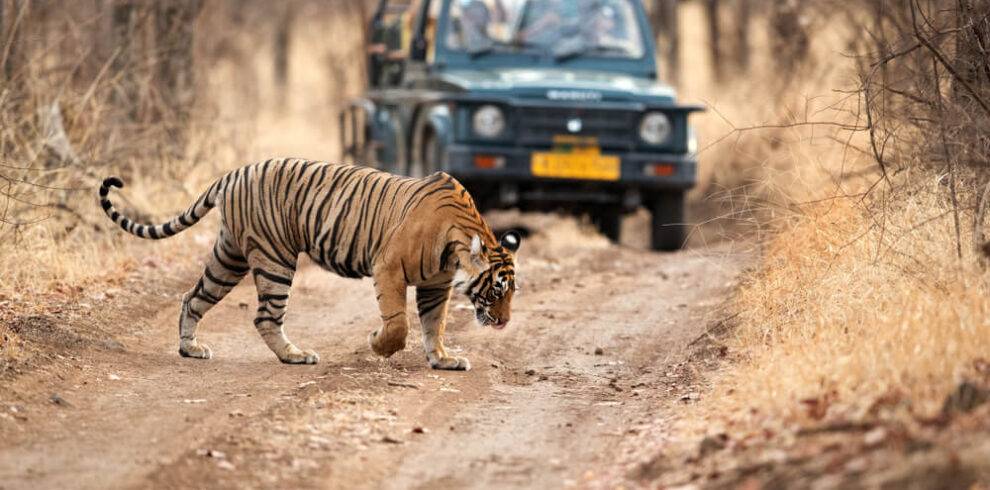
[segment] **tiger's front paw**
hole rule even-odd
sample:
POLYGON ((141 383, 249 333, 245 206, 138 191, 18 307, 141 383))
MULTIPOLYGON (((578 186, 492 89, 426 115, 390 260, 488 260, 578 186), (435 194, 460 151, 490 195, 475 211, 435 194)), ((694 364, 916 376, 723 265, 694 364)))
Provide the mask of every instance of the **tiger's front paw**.
MULTIPOLYGON (((405 332, 398 333, 394 332, 383 334, 381 328, 370 333, 368 338, 369 344, 373 351, 380 356, 388 358, 395 353, 404 349, 406 338, 405 332)), ((388 329, 384 332, 390 332, 388 329)))
POLYGON ((317 364, 319 361, 319 356, 314 350, 301 350, 295 346, 290 344, 285 350, 284 352, 278 355, 280 361, 286 364, 317 364))
POLYGON ((180 356, 185 357, 201 359, 208 359, 212 358, 212 352, 209 346, 194 339, 192 340, 181 339, 180 341, 179 352, 180 356))
POLYGON ((449 356, 436 359, 431 359, 430 364, 433 369, 444 370, 459 370, 468 371, 471 367, 467 358, 449 356))

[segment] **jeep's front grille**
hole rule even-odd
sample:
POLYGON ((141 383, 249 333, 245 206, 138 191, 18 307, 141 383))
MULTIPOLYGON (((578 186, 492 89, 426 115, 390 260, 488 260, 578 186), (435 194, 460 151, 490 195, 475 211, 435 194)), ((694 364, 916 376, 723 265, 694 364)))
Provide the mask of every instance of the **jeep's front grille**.
POLYGON ((569 108, 552 107, 521 107, 517 109, 518 125, 518 140, 520 144, 528 146, 543 146, 552 144, 554 135, 577 135, 597 137, 599 144, 602 148, 621 149, 632 149, 637 144, 638 132, 637 127, 640 116, 640 112, 627 110, 569 108), (573 131, 578 123, 581 127, 577 132, 573 131))

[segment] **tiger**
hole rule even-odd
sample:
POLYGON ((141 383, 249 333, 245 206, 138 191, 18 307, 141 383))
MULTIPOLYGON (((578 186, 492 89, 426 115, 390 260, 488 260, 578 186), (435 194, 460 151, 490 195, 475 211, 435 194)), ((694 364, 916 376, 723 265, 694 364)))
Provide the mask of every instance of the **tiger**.
POLYGON ((171 237, 193 226, 215 207, 220 207, 222 225, 202 276, 181 300, 179 320, 179 354, 185 358, 212 359, 212 348, 197 339, 198 321, 250 272, 256 285, 258 305, 254 326, 279 361, 289 364, 316 364, 320 356, 314 351, 297 347, 287 337, 283 327, 290 290, 300 257, 304 254, 324 269, 346 278, 372 277, 382 323, 367 336, 373 352, 386 358, 405 348, 409 324, 406 308, 407 288, 413 286, 427 360, 432 369, 470 370, 470 360, 448 354, 443 344, 452 290, 467 296, 473 306, 475 319, 480 325, 502 330, 510 321, 512 297, 516 289, 515 259, 522 235, 510 230, 497 238, 480 213, 468 191, 453 177, 441 171, 423 178, 403 177, 365 166, 296 159, 273 159, 235 169, 213 182, 186 211, 161 224, 138 224, 117 211, 109 197, 110 189, 125 186, 119 177, 107 177, 99 189, 100 205, 108 218, 130 235, 155 240, 171 237))

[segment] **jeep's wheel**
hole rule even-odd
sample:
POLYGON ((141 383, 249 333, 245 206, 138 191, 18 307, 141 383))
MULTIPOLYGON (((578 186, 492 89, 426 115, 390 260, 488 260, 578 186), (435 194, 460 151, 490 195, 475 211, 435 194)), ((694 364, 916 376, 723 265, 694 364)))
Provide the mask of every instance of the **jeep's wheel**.
POLYGON ((410 163, 406 173, 409 177, 420 178, 428 174, 427 173, 424 167, 424 162, 423 158, 414 158, 410 163))
POLYGON ((443 153, 440 141, 436 134, 431 131, 429 131, 424 139, 423 161, 424 175, 429 175, 444 168, 443 153))
POLYGON ((651 249, 658 251, 675 251, 682 247, 686 239, 687 227, 685 223, 684 204, 684 193, 680 191, 661 192, 651 204, 651 249))
POLYGON ((361 157, 362 161, 358 163, 374 168, 380 168, 376 143, 373 139, 370 128, 365 128, 364 143, 361 148, 361 157))
POLYGON ((409 171, 409 176, 420 178, 435 173, 443 168, 441 143, 434 132, 427 129, 421 137, 421 149, 411 163, 409 171))
POLYGON ((617 210, 608 210, 594 213, 591 216, 591 221, 599 232, 611 241, 619 244, 621 236, 621 230, 622 214, 617 210))

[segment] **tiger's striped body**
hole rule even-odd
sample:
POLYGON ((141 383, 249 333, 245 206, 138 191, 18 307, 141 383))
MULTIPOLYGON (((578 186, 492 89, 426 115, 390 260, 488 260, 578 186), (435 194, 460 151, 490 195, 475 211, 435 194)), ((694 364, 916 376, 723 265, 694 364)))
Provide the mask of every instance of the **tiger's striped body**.
POLYGON ((514 252, 519 242, 518 235, 507 235, 500 244, 479 214, 469 194, 455 179, 441 172, 422 179, 400 177, 365 167, 290 159, 245 166, 218 180, 184 213, 161 225, 136 224, 116 211, 108 198, 109 188, 123 186, 119 179, 108 178, 100 189, 101 203, 107 215, 124 230, 142 238, 159 239, 175 235, 193 225, 214 207, 221 209, 221 229, 211 258, 199 282, 183 299, 180 321, 180 352, 183 356, 209 358, 213 352, 196 338, 196 325, 205 312, 224 297, 248 272, 252 272, 258 291, 259 306, 255 324, 267 344, 284 363, 316 363, 317 353, 298 349, 286 338, 282 326, 289 292, 299 256, 304 253, 322 267, 347 278, 373 277, 384 325, 370 335, 371 348, 385 357, 404 348, 408 324, 405 308, 407 286, 415 286, 428 360, 436 368, 467 369, 467 360, 446 355, 442 342, 448 301, 455 281, 473 302, 480 322, 501 328, 507 322, 514 283, 514 252))

